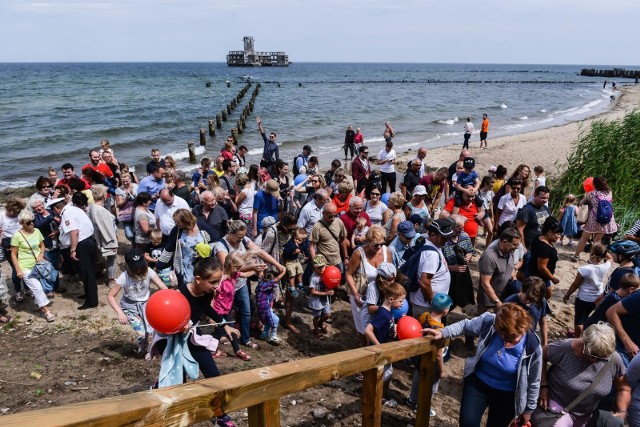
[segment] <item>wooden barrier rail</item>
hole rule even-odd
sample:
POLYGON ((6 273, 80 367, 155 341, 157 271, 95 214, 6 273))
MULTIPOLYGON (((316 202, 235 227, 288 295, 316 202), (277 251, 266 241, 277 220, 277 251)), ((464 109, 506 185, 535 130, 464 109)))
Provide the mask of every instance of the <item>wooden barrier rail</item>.
POLYGON ((381 426, 382 380, 384 365, 418 355, 423 355, 420 370, 419 403, 415 427, 428 427, 433 375, 437 349, 443 346, 443 341, 434 341, 429 338, 417 338, 408 340, 361 348, 244 371, 166 388, 10 415, 0 416, 0 423, 3 427, 84 426, 185 426, 208 420, 215 416, 247 408, 249 427, 263 427, 280 426, 280 412, 279 399, 284 396, 362 372, 364 377, 362 397, 362 427, 381 426))

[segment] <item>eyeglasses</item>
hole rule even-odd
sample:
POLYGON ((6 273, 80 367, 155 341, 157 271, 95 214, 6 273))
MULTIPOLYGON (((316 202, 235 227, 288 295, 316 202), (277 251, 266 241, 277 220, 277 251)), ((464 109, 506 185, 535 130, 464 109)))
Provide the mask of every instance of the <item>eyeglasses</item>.
POLYGON ((365 152, 362 153, 364 154, 369 154, 369 151, 365 151, 365 152))
POLYGON ((384 242, 382 243, 371 243, 372 246, 379 248, 383 246, 384 246, 384 242))
POLYGON ((31 220, 29 221, 25 221, 24 224, 27 225, 33 225, 34 223, 35 222, 31 220))
POLYGON ((49 185, 44 185, 43 184, 42 189, 48 188, 51 188, 51 186, 49 185))
POLYGON ((372 196, 379 196, 382 194, 380 193, 373 193, 373 192, 369 194, 372 196))
POLYGON ((317 183, 320 181, 318 180, 310 180, 311 183, 317 183))
POLYGON ((584 343, 583 354, 586 356, 597 360, 602 361, 608 362, 610 359, 610 357, 606 357, 598 356, 591 354, 588 350, 586 346, 586 342, 584 343))

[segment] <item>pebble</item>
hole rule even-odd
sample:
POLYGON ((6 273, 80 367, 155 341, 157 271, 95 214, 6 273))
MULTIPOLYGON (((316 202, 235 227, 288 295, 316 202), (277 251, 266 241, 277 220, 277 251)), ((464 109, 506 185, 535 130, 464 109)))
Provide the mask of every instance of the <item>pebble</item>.
POLYGON ((293 406, 296 406, 297 403, 296 400, 293 400, 289 403, 293 406))
POLYGON ((66 386, 70 386, 78 384, 74 381, 65 381, 64 384, 66 386))
POLYGON ((313 409, 312 413, 314 418, 318 419, 322 419, 326 417, 328 413, 328 411, 326 408, 322 407, 317 407, 313 409))
POLYGON ((334 415, 330 413, 331 414, 328 414, 326 418, 327 418, 327 421, 334 422, 336 421, 337 417, 334 415))
POLYGON ((3 408, 0 408, 0 413, 5 414, 9 412, 10 410, 10 408, 6 408, 7 407, 3 408))

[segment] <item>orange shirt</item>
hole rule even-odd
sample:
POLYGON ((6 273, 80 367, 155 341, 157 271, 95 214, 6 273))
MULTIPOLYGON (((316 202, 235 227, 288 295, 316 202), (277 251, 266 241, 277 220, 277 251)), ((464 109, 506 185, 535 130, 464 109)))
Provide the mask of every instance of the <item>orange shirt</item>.
POLYGON ((483 119, 481 126, 481 132, 488 132, 489 127, 489 123, 488 119, 483 119))

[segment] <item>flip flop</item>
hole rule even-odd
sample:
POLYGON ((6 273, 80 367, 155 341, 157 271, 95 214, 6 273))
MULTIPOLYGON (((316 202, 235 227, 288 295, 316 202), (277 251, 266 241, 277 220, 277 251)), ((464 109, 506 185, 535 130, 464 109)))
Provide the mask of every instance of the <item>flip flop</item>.
POLYGON ((10 323, 13 319, 13 317, 7 314, 8 315, 1 315, 0 318, 0 323, 4 323, 5 324, 10 323))

